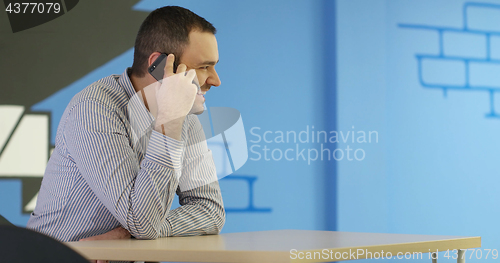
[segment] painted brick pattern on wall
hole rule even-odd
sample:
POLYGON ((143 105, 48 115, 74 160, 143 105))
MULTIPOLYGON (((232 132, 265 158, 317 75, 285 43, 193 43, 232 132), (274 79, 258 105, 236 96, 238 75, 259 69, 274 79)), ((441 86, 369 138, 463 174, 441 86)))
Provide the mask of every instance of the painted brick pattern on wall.
POLYGON ((439 48, 439 54, 416 54, 418 65, 418 76, 421 85, 426 88, 441 89, 445 95, 450 91, 486 92, 489 96, 489 105, 490 111, 484 115, 488 118, 500 118, 500 114, 495 107, 495 97, 500 91, 500 5, 487 3, 478 3, 466 2, 463 7, 463 28, 458 28, 417 24, 399 24, 400 28, 438 32, 439 40, 437 44, 439 48))

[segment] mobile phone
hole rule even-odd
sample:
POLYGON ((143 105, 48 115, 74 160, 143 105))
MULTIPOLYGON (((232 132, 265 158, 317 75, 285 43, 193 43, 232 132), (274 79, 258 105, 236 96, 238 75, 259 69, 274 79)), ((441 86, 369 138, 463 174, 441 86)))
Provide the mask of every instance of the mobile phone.
MULTIPOLYGON (((166 64, 166 60, 167 54, 163 53, 149 66, 148 71, 157 81, 161 82, 164 76, 164 69, 166 64)), ((174 74, 175 72, 175 65, 174 67, 174 74)))
MULTIPOLYGON (((164 78, 164 70, 166 63, 166 59, 168 55, 166 53, 162 53, 151 65, 148 69, 148 71, 155 79, 161 83, 163 78, 164 78)), ((196 77, 195 77, 193 81, 193 85, 194 83, 200 90, 200 86, 196 77)), ((174 61, 173 69, 173 73, 176 73, 176 70, 178 66, 176 62, 174 61)))

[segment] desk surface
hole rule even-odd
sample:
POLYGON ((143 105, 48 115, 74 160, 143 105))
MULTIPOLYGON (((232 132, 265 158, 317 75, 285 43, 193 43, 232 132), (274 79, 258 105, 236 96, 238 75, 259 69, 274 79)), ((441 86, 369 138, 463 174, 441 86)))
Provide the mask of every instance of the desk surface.
MULTIPOLYGON (((390 252, 393 258, 400 254, 419 252, 425 253, 457 249, 477 248, 481 246, 481 237, 475 237, 394 234, 362 233, 325 231, 293 230, 275 230, 269 231, 234 233, 188 237, 170 237, 153 240, 113 240, 74 242, 65 243, 88 259, 96 259, 138 261, 163 261, 196 262, 283 262, 299 261, 293 258, 303 257, 306 262, 325 262, 367 258, 367 252, 371 252, 373 257, 382 256, 387 257, 390 252), (307 260, 308 254, 313 260, 307 260)), ((429 254, 419 255, 427 260, 429 254)))

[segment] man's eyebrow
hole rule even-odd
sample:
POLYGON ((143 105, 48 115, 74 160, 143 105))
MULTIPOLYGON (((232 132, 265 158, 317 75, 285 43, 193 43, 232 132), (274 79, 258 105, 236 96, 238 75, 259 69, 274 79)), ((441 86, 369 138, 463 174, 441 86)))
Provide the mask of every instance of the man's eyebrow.
POLYGON ((218 59, 215 63, 215 61, 205 61, 201 63, 197 64, 200 65, 216 65, 219 61, 218 59))

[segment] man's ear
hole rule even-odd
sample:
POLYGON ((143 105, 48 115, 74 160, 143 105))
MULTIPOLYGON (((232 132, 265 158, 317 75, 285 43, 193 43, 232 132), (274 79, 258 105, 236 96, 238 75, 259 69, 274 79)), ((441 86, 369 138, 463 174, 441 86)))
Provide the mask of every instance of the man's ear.
POLYGON ((151 64, 162 54, 159 52, 155 52, 151 53, 148 59, 148 69, 150 65, 151 67, 151 64))

